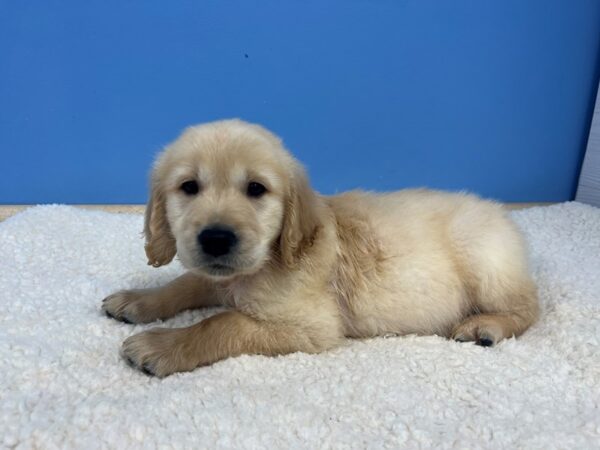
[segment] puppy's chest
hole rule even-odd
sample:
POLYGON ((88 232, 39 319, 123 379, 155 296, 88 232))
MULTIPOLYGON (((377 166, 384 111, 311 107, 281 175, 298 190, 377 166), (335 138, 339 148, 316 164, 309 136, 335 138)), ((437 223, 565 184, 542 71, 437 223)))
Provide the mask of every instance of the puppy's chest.
POLYGON ((224 305, 236 309, 241 310, 244 305, 247 301, 247 296, 243 295, 248 291, 249 287, 246 281, 236 282, 229 285, 222 291, 222 301, 224 305))
POLYGON ((262 316, 261 312, 267 307, 271 300, 276 294, 276 288, 270 291, 267 286, 257 280, 250 279, 246 279, 232 284, 228 287, 226 298, 224 300, 224 304, 241 312, 246 313, 252 316, 262 316))

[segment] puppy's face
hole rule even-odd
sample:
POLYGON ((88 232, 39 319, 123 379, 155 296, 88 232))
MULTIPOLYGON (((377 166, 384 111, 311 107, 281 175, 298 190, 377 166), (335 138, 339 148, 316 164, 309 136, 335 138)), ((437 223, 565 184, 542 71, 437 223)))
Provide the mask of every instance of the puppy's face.
POLYGON ((279 139, 260 127, 233 120, 213 123, 190 128, 159 157, 153 175, 153 191, 146 218, 147 253, 152 264, 161 265, 170 261, 176 251, 185 268, 209 277, 224 279, 242 274, 249 274, 258 271, 270 257, 274 244, 281 235, 286 212, 291 206, 291 198, 301 170, 296 162, 283 148, 279 139))

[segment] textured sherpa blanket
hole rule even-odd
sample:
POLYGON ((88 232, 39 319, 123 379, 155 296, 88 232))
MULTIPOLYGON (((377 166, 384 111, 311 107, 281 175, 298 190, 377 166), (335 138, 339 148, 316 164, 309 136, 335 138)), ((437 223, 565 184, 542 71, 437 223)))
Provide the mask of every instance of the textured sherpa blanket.
MULTIPOLYGON (((492 348, 452 342, 441 337, 392 337, 349 341, 344 347, 318 355, 296 354, 281 357, 243 356, 160 380, 133 370, 118 356, 123 338, 154 325, 134 326, 108 319, 100 311, 100 300, 117 289, 161 285, 184 271, 178 263, 158 269, 147 266, 141 236, 142 216, 87 211, 68 206, 39 206, 0 223, 0 448, 210 448, 314 449, 319 448, 599 448, 600 442, 600 209, 573 202, 511 213, 529 240, 533 275, 538 283, 543 312, 540 321, 520 338, 507 340, 492 348)), ((186 312, 163 324, 172 327, 188 325, 217 311, 212 310, 186 312)))

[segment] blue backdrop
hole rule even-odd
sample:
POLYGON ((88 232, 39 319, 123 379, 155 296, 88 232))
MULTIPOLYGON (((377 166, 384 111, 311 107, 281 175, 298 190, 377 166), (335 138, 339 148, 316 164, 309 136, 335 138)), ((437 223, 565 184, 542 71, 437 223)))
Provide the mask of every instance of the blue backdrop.
POLYGON ((155 153, 189 124, 230 117, 259 122, 275 131, 307 166, 316 188, 327 194, 355 187, 384 190, 423 185, 448 189, 467 189, 506 201, 562 201, 573 197, 585 145, 599 73, 600 35, 600 2, 596 0, 416 0, 116 1, 42 0, 22 2, 0 1, 0 203, 68 202, 73 203, 140 203, 146 200, 147 173, 155 153))

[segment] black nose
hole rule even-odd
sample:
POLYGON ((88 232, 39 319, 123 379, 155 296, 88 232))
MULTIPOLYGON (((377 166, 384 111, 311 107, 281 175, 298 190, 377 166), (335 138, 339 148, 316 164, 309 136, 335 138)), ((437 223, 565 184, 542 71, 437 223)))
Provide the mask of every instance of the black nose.
POLYGON ((229 229, 221 227, 211 227, 203 230, 198 236, 198 241, 204 253, 216 257, 224 255, 230 252, 231 248, 234 247, 238 240, 237 236, 229 229))

